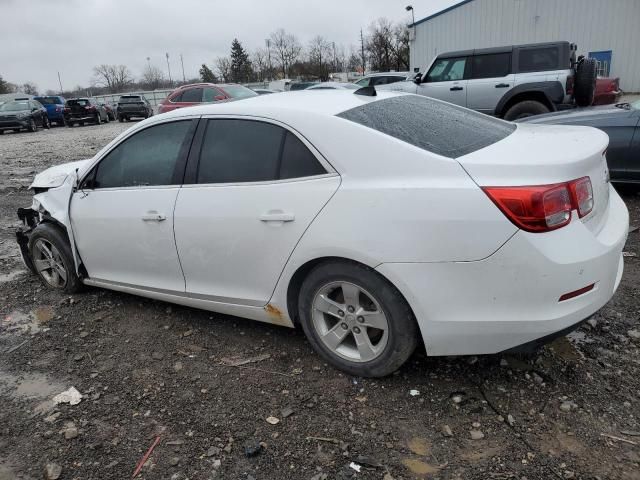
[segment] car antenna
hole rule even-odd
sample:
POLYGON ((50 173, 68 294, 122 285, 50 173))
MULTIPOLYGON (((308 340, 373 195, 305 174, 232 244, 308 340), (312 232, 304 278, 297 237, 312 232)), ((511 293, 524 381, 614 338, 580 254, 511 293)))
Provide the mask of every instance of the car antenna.
POLYGON ((353 93, 357 95, 370 96, 375 96, 378 94, 377 93, 374 86, 366 86, 358 89, 353 93))

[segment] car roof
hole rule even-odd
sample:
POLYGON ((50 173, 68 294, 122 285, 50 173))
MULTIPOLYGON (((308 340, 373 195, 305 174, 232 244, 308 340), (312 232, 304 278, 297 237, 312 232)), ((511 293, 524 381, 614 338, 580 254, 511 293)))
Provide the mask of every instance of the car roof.
POLYGON ((295 114, 300 112, 327 116, 334 116, 340 113, 372 102, 408 94, 400 92, 381 91, 375 96, 357 95, 353 90, 331 89, 313 91, 307 90, 288 92, 282 95, 265 95, 252 97, 229 102, 221 102, 178 109, 153 117, 154 118, 181 117, 197 115, 237 115, 260 116, 284 120, 288 113, 295 114))
POLYGON ((554 46, 562 44, 570 45, 568 41, 559 41, 557 42, 536 43, 513 45, 494 47, 490 48, 472 49, 439 53, 436 58, 444 58, 456 56, 465 56, 486 54, 499 53, 508 53, 512 52, 514 48, 524 48, 537 47, 554 46))

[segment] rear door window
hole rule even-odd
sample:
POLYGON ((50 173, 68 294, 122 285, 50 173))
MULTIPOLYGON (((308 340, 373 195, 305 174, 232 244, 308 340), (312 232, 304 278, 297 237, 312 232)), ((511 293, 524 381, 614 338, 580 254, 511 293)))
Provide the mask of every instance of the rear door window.
POLYGON ((500 53, 496 54, 475 55, 472 58, 471 78, 474 79, 501 77, 508 75, 510 71, 511 61, 511 53, 500 53))
POLYGON ((452 158, 462 156, 488 146, 505 138, 516 129, 516 125, 452 104, 435 100, 427 97, 411 95, 403 95, 373 102, 339 113, 339 117, 352 121, 433 153, 452 158))
POLYGON ((551 70, 555 70, 560 68, 560 57, 559 48, 556 46, 546 47, 524 48, 519 50, 519 54, 518 58, 519 64, 519 71, 523 72, 527 72, 551 70))
POLYGON ((181 98, 180 102, 202 102, 202 88, 193 88, 184 91, 181 98))
POLYGON ((197 184, 218 183, 235 183, 267 181, 313 176, 326 173, 326 171, 307 147, 292 133, 277 125, 253 120, 222 119, 208 121, 202 144, 197 175, 197 184))

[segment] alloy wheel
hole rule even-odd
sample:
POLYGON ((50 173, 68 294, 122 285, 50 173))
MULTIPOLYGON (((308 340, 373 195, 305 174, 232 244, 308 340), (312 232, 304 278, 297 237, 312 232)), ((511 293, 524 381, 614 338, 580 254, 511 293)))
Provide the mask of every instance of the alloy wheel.
POLYGON ((321 342, 334 354, 346 360, 359 363, 372 361, 382 354, 387 344, 389 335, 389 326, 387 318, 379 303, 372 294, 355 284, 348 282, 331 282, 320 288, 314 298, 312 306, 312 314, 313 326, 321 342))
POLYGON ((34 264, 37 270, 45 281, 51 286, 55 288, 64 288, 67 281, 67 273, 62 256, 56 246, 44 238, 40 238, 36 240, 34 247, 34 264))

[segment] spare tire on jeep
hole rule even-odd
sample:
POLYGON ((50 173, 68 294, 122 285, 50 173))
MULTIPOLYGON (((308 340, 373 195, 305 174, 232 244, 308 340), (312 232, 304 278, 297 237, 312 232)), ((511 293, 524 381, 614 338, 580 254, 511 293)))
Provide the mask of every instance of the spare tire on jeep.
POLYGON ((595 96, 597 63, 595 59, 591 58, 584 58, 577 63, 574 84, 574 98, 577 105, 583 107, 592 105, 595 96))

